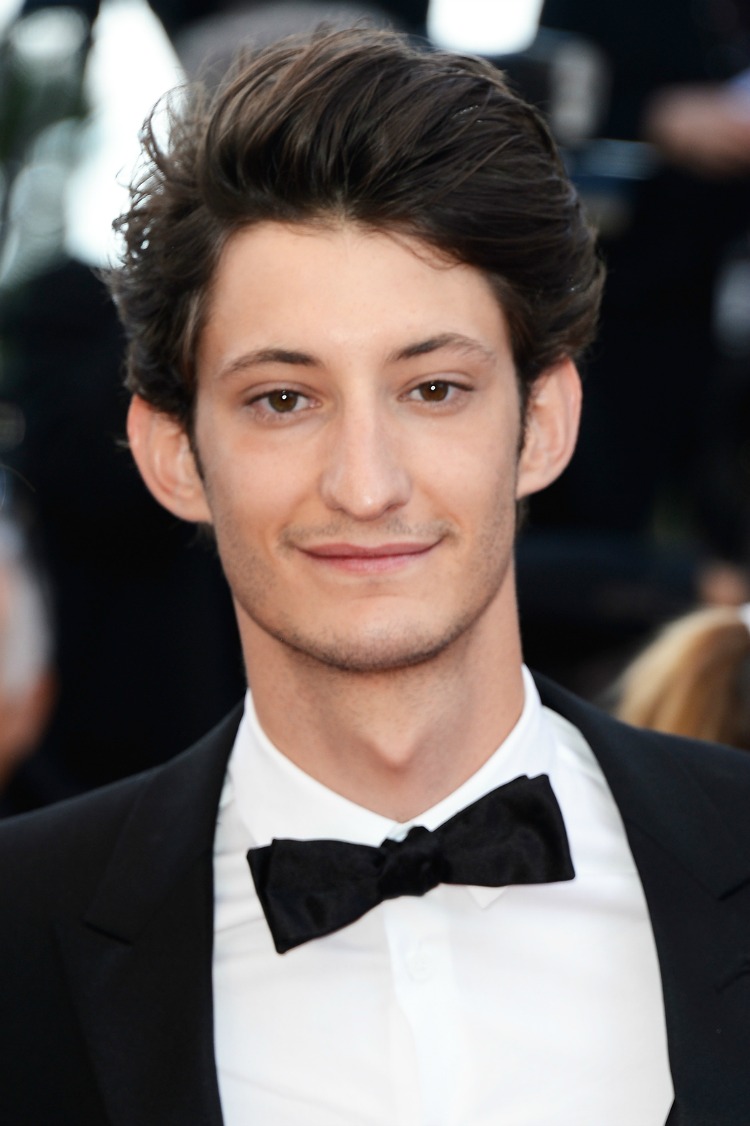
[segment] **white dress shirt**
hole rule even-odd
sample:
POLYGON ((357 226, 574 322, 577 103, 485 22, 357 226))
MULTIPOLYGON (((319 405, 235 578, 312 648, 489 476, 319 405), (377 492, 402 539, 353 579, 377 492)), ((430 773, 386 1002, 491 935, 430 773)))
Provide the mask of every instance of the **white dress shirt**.
POLYGON ((664 1126, 672 1100, 661 986, 653 936, 642 890, 617 809, 594 756, 579 731, 560 716, 542 707, 533 680, 524 668, 525 704, 521 719, 492 757, 461 787, 411 823, 397 824, 332 792, 296 767, 269 742, 259 725, 249 693, 230 762, 219 811, 215 849, 215 943, 213 964, 216 1056, 225 1126, 605 1126, 664 1126), (342 839, 371 845, 404 837, 414 823, 433 829, 492 789, 521 774, 549 774, 568 832, 576 879, 564 883, 499 889, 441 885, 424 895, 386 901, 343 930, 277 955, 246 862, 246 851, 278 837, 342 839))

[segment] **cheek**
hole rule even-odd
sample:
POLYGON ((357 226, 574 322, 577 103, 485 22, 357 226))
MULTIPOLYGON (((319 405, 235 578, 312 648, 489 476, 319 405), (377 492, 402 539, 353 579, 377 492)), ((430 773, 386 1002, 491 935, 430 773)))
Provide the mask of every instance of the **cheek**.
POLYGON ((505 436, 499 431, 488 436, 475 434, 463 442, 446 445, 433 466, 432 480, 445 498, 450 497, 460 518, 462 511, 475 517, 483 512, 500 516, 506 509, 514 507, 518 465, 514 435, 505 436))
POLYGON ((228 455, 206 472, 206 493, 211 512, 220 555, 225 562, 243 556, 254 556, 258 559, 265 554, 275 552, 286 526, 303 518, 311 494, 304 469, 292 455, 279 459, 245 455, 239 456, 228 455))
POLYGON ((226 419, 220 411, 213 412, 206 410, 203 419, 198 419, 196 426, 197 440, 203 468, 205 491, 215 519, 234 517, 270 514, 283 498, 294 490, 301 475, 298 471, 298 459, 289 452, 275 448, 270 442, 255 439, 229 411, 226 419))

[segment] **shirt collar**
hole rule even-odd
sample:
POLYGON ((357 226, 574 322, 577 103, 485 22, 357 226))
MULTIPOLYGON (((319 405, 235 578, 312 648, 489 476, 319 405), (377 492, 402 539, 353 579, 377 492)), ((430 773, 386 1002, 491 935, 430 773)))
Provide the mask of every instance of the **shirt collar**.
MULTIPOLYGON (((376 846, 386 838, 402 839, 413 825, 420 825, 432 830, 493 789, 522 774, 548 773, 554 754, 554 741, 546 730, 541 703, 532 678, 524 666, 524 706, 520 717, 504 741, 484 764, 458 788, 435 805, 407 823, 399 823, 355 803, 326 787, 299 768, 277 749, 260 726, 250 691, 246 695, 245 709, 229 764, 229 776, 238 812, 254 846, 268 845, 273 838, 312 839, 335 839, 376 846)), ((481 888, 478 901, 484 904, 495 898, 503 889, 481 888)))

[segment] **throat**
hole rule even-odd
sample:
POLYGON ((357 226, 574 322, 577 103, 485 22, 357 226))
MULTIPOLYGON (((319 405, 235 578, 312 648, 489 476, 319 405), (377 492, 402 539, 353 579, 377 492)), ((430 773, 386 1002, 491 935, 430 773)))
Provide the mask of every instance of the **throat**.
POLYGON ((523 708, 524 691, 519 658, 514 667, 495 671, 491 692, 474 677, 434 678, 414 669, 397 677, 350 677, 345 684, 328 685, 324 695, 307 683, 299 684, 292 709, 287 694, 253 694, 259 722, 275 746, 299 768, 336 793, 372 811, 401 823, 413 819, 457 789, 488 760, 516 724, 523 708))

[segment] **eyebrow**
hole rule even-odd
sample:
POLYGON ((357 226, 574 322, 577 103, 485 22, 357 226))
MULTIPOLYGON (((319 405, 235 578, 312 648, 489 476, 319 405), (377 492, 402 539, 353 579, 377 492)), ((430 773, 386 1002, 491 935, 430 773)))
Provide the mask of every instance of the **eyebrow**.
MULTIPOLYGON (((444 350, 451 350, 470 355, 477 355, 483 359, 493 361, 496 357, 494 351, 473 338, 456 333, 445 333, 410 344, 391 353, 387 358, 389 363, 402 361, 444 350)), ((267 347, 245 353, 230 362, 219 374, 219 378, 225 378, 233 374, 260 366, 271 364, 305 367, 314 367, 320 363, 315 356, 304 352, 277 347, 267 347)))
POLYGON ((273 347, 258 349, 245 353, 233 360, 219 372, 219 377, 224 378, 233 374, 259 366, 270 364, 279 364, 311 367, 317 362, 313 356, 299 351, 273 347))
POLYGON ((403 360, 433 353, 444 349, 456 351, 470 355, 477 355, 486 360, 494 360, 497 356, 492 349, 473 338, 457 333, 444 333, 410 345, 391 354, 389 359, 393 361, 403 360))

